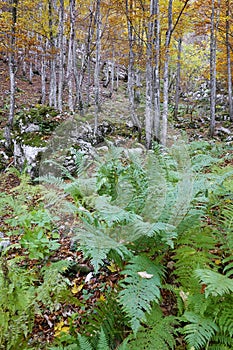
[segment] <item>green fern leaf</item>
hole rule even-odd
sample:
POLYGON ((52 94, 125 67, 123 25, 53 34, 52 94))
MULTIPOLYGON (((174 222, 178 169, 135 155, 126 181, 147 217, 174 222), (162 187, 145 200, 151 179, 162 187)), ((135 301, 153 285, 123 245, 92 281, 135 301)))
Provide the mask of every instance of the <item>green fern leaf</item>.
POLYGON ((101 330, 98 343, 97 348, 97 350, 110 350, 110 348, 109 348, 105 333, 104 332, 102 328, 101 330))
POLYGON ((93 349, 90 343, 86 337, 84 336, 80 336, 82 335, 78 334, 78 338, 80 347, 80 350, 93 350, 93 349))
POLYGON ((220 304, 221 306, 221 311, 219 312, 219 316, 217 320, 219 327, 221 331, 225 336, 229 335, 232 339, 232 343, 233 341, 233 316, 232 309, 233 301, 231 296, 229 299, 230 300, 225 300, 220 304))
POLYGON ((196 350, 201 349, 208 343, 218 330, 218 328, 216 324, 210 319, 195 314, 191 312, 185 312, 183 318, 190 323, 183 327, 183 332, 185 335, 185 339, 187 342, 189 347, 192 348, 192 347, 196 350))
POLYGON ((145 313, 151 311, 151 302, 154 301, 159 302, 160 297, 161 277, 163 273, 161 266, 157 266, 146 257, 137 256, 133 258, 122 273, 126 275, 125 279, 119 284, 124 288, 119 294, 119 302, 122 306, 123 309, 130 318, 130 324, 135 334, 139 328, 141 322, 145 321, 145 313))
POLYGON ((140 349, 153 350, 165 350, 174 349, 176 343, 174 336, 175 331, 174 326, 177 322, 173 316, 163 317, 160 308, 156 305, 154 305, 151 312, 147 317, 146 325, 140 327, 135 337, 132 335, 128 337, 125 341, 127 345, 126 350, 136 350, 140 349))
POLYGON ((233 280, 217 272, 207 269, 197 269, 196 271, 195 269, 195 274, 201 283, 206 285, 205 292, 206 298, 210 295, 217 296, 217 295, 222 296, 229 293, 233 292, 233 280))
POLYGON ((116 250, 117 253, 122 256, 128 255, 129 257, 131 254, 123 244, 111 238, 109 233, 104 225, 98 224, 98 227, 92 225, 85 222, 82 228, 74 228, 75 238, 79 241, 81 250, 83 251, 85 257, 90 258, 95 271, 97 272, 99 268, 103 263, 103 260, 107 258, 107 256, 111 249, 116 250))

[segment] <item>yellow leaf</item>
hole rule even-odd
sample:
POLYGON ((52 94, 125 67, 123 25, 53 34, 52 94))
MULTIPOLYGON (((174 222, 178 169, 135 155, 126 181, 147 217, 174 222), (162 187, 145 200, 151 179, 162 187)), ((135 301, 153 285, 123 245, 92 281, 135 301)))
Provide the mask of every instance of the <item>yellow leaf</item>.
POLYGON ((72 293, 75 294, 76 294, 82 290, 84 286, 84 284, 82 284, 78 286, 77 286, 75 282, 74 285, 71 290, 72 293))
POLYGON ((69 333, 69 327, 64 325, 64 321, 62 319, 61 321, 57 323, 57 324, 54 328, 55 332, 54 335, 55 337, 59 337, 62 332, 65 333, 69 333))
POLYGON ((116 272, 117 270, 117 268, 116 263, 115 265, 112 261, 111 264, 106 267, 112 272, 116 272))
POLYGON ((217 259, 216 258, 215 263, 216 265, 220 265, 221 264, 221 260, 217 259))
POLYGON ((105 301, 106 299, 103 294, 101 294, 98 300, 101 301, 105 301))
POLYGON ((55 331, 59 330, 60 331, 64 325, 64 321, 62 319, 61 321, 57 323, 57 324, 54 328, 55 331))
POLYGON ((61 332, 68 333, 69 333, 69 329, 71 329, 67 326, 63 326, 65 327, 62 327, 61 332))

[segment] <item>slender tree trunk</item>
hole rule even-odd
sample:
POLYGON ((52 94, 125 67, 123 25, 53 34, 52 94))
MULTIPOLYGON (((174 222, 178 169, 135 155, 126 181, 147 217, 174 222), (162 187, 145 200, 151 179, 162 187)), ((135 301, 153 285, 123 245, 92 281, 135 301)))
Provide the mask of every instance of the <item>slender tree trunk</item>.
POLYGON ((154 84, 154 131, 156 139, 159 140, 160 136, 160 119, 161 115, 160 110, 160 15, 159 4, 159 0, 155 0, 155 38, 154 42, 155 57, 154 84))
POLYGON ((90 104, 90 95, 91 77, 91 42, 93 35, 93 6, 91 5, 89 9, 90 14, 89 15, 89 20, 88 33, 87 38, 86 49, 87 71, 87 105, 89 108, 90 104))
POLYGON ((63 106, 63 94, 64 74, 64 0, 60 0, 59 17, 59 36, 58 38, 59 42, 58 47, 59 45, 59 62, 58 91, 58 108, 60 112, 62 112, 63 106))
POLYGON ((5 129, 6 148, 11 148, 12 143, 12 139, 11 134, 13 128, 13 124, 15 112, 15 88, 16 90, 15 81, 15 77, 17 69, 17 67, 15 57, 16 34, 17 14, 17 12, 18 0, 12 0, 11 3, 11 16, 12 20, 11 31, 10 45, 9 58, 9 64, 10 86, 10 105, 8 119, 5 129))
POLYGON ((216 98, 216 39, 215 18, 215 0, 212 0, 211 17, 211 22, 210 43, 210 136, 213 137, 215 129, 215 118, 216 98))
POLYGON ((73 63, 74 58, 73 53, 74 55, 74 50, 75 30, 74 26, 75 24, 75 0, 70 0, 70 36, 69 40, 68 57, 67 72, 68 92, 68 103, 69 109, 72 113, 74 110, 73 89, 73 73, 74 61, 73 63))
POLYGON ((180 94, 180 80, 181 64, 181 60, 182 42, 182 38, 179 38, 178 41, 178 48, 177 61, 176 78, 175 96, 174 116, 174 119, 177 120, 178 116, 178 110, 180 94))
POLYGON ((128 90, 129 102, 130 114, 133 125, 137 127, 139 131, 139 137, 140 139, 141 129, 141 124, 136 114, 135 101, 135 81, 134 60, 134 54, 133 45, 134 41, 133 28, 130 18, 130 14, 131 14, 133 8, 133 4, 132 0, 128 1, 129 0, 126 0, 126 13, 127 19, 128 33, 129 49, 129 53, 128 74, 128 90))
POLYGON ((111 96, 112 96, 114 89, 114 84, 115 68, 115 54, 113 50, 112 64, 111 67, 111 81, 110 92, 111 96))
POLYGON ((172 33, 173 33, 181 18, 184 11, 190 0, 185 0, 185 1, 181 10, 178 15, 175 23, 173 27, 172 25, 173 9, 173 0, 169 0, 168 7, 168 28, 166 33, 165 48, 164 68, 163 81, 164 79, 163 101, 163 112, 162 116, 161 137, 161 144, 165 146, 166 146, 167 135, 168 113, 169 91, 169 71, 170 49, 170 44, 172 33))
POLYGON ((146 113, 145 120, 146 142, 146 148, 148 149, 151 147, 153 134, 153 81, 154 83, 153 76, 153 56, 152 47, 154 32, 154 21, 153 17, 155 12, 155 4, 154 0, 151 0, 150 5, 150 20, 148 24, 147 36, 146 55, 147 59, 146 60, 146 102, 145 115, 146 113))
POLYGON ((95 70, 94 75, 95 95, 95 120, 94 133, 98 132, 97 131, 98 125, 98 119, 100 108, 100 84, 99 80, 100 70, 100 64, 101 44, 101 19, 100 6, 101 0, 96 0, 96 12, 95 16, 96 20, 96 45, 95 70))
POLYGON ((229 36, 230 26, 229 22, 230 8, 229 0, 226 0, 226 40, 227 60, 227 69, 228 89, 228 94, 229 112, 229 116, 231 121, 233 121, 233 110, 232 91, 232 81, 231 64, 231 60, 230 51, 231 51, 230 47, 229 36))
POLYGON ((166 146, 167 133, 168 113, 169 90, 169 71, 170 49, 170 43, 172 31, 172 9, 173 1, 169 0, 168 11, 168 28, 166 33, 165 48, 164 68, 163 79, 164 83, 163 94, 163 106, 162 121, 161 138, 161 142, 163 146, 166 146))
POLYGON ((43 104, 44 105, 46 101, 46 62, 45 53, 42 54, 41 63, 41 104, 43 104))
POLYGON ((33 67, 32 58, 30 59, 29 68, 29 83, 32 84, 33 72, 33 67))
POLYGON ((50 64, 50 84, 49 101, 49 105, 52 106, 57 107, 56 88, 57 83, 56 80, 56 63, 55 46, 55 42, 53 32, 53 5, 52 0, 49 0, 48 4, 49 14, 49 22, 50 42, 51 55, 50 64))

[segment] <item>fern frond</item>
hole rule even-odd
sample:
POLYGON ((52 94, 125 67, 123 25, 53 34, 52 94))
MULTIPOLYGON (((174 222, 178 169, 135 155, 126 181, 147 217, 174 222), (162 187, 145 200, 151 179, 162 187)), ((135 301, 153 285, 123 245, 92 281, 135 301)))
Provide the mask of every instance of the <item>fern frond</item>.
POLYGON ((182 331, 185 336, 185 339, 190 347, 192 347, 195 349, 202 349, 211 339, 216 333, 218 329, 217 325, 210 319, 201 316, 191 312, 185 312, 183 316, 189 324, 185 325, 182 331))
POLYGON ((100 196, 102 197, 97 197, 94 203, 95 209, 99 210, 98 211, 98 214, 101 218, 103 220, 111 227, 112 226, 116 223, 119 224, 119 223, 126 224, 131 222, 139 218, 137 215, 131 212, 125 210, 117 206, 111 205, 109 202, 109 198, 105 196, 100 196))
POLYGON ((90 258, 95 271, 97 272, 99 268, 103 264, 103 260, 106 259, 108 254, 111 249, 116 250, 117 253, 122 256, 130 256, 131 254, 123 244, 111 238, 111 230, 109 235, 105 226, 99 223, 97 227, 86 222, 85 222, 82 228, 78 227, 74 228, 75 238, 79 241, 80 245, 85 257, 90 258))
POLYGON ((60 261, 53 263, 49 266, 45 266, 42 270, 43 282, 37 289, 37 295, 36 300, 46 305, 51 311, 55 309, 57 303, 63 300, 65 294, 68 299, 69 292, 68 287, 70 283, 69 279, 64 277, 63 273, 69 268, 71 262, 64 260, 65 261, 60 261))
POLYGON ((141 349, 154 350, 169 350, 174 349, 176 344, 174 336, 175 331, 174 327, 177 323, 174 317, 170 316, 166 317, 163 317, 160 308, 157 306, 153 306, 151 313, 147 317, 146 325, 140 327, 135 337, 132 335, 127 338, 123 344, 126 343, 127 345, 124 349, 131 350, 137 350, 141 349))
POLYGON ((211 341, 211 343, 209 347, 210 350, 232 350, 233 346, 233 340, 231 336, 227 336, 224 334, 216 334, 218 335, 214 335, 211 341))
POLYGON ((93 347, 92 346, 86 337, 79 334, 78 335, 78 339, 80 347, 80 350, 93 350, 93 347))
POLYGON ((230 297, 223 299, 220 304, 218 302, 220 309, 218 315, 217 322, 221 332, 223 334, 226 336, 230 336, 232 339, 232 343, 233 341, 233 314, 232 312, 233 298, 232 296, 228 296, 230 297))
POLYGON ((99 336, 99 339, 97 347, 97 350, 110 350, 109 345, 108 347, 108 342, 106 338, 106 336, 102 328, 99 336))
POLYGON ((113 291, 104 295, 106 299, 105 301, 98 300, 93 311, 85 317, 85 319, 81 320, 80 329, 80 333, 87 335, 94 335, 98 333, 99 329, 103 329, 106 336, 110 345, 121 342, 123 338, 122 330, 126 322, 126 318, 119 304, 116 302, 117 296, 116 292, 113 291))
POLYGON ((61 177, 57 177, 53 175, 49 174, 45 175, 35 179, 34 181, 38 181, 43 184, 48 184, 53 186, 59 189, 63 190, 65 186, 65 182, 61 177))
POLYGON ((205 290, 205 294, 207 298, 209 295, 218 296, 216 295, 222 296, 230 293, 233 292, 233 280, 217 272, 207 269, 198 269, 194 271, 196 276, 199 279, 200 283, 206 285, 205 290))
POLYGON ((130 323, 131 327, 135 334, 138 330, 141 322, 145 322, 145 313, 150 312, 151 308, 151 302, 154 301, 158 302, 160 298, 161 276, 163 275, 163 271, 160 265, 157 266, 147 258, 142 256, 138 256, 133 258, 122 273, 126 276, 120 284, 123 289, 119 294, 119 302, 123 309, 130 319, 130 323))
POLYGON ((232 275, 233 277, 233 259, 232 255, 222 260, 222 265, 223 263, 224 267, 223 271, 226 276, 230 278, 232 275))

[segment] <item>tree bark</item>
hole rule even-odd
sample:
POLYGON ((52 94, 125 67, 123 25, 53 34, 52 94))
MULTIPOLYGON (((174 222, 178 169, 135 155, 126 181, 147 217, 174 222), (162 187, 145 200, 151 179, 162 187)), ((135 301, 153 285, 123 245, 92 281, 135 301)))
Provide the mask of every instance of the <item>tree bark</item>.
POLYGON ((146 97, 145 120, 146 142, 146 148, 148 149, 150 148, 152 143, 153 129, 153 81, 154 83, 153 76, 153 55, 152 48, 154 33, 154 19, 153 19, 155 12, 155 2, 156 1, 152 0, 150 2, 150 19, 148 24, 147 33, 146 57, 146 97))
POLYGON ((58 41, 59 55, 59 65, 58 84, 58 108, 61 113, 63 109, 63 94, 64 74, 64 0, 60 0, 59 17, 59 32, 58 36, 59 43, 58 41))
POLYGON ((182 42, 182 38, 179 38, 178 41, 178 48, 177 61, 176 78, 175 96, 174 114, 174 119, 177 120, 178 118, 178 112, 180 93, 180 80, 181 64, 181 60, 182 42))
POLYGON ((136 114, 135 101, 135 81, 134 60, 134 53, 133 46, 134 42, 133 27, 130 18, 130 14, 132 10, 133 6, 132 0, 128 1, 129 0, 126 0, 126 11, 127 23, 128 31, 129 53, 128 74, 128 92, 129 102, 130 114, 133 125, 137 127, 139 132, 139 137, 140 139, 141 129, 141 124, 136 114))
POLYGON ((50 84, 49 101, 49 105, 54 107, 57 108, 57 99, 56 92, 57 88, 56 87, 57 83, 56 74, 56 57, 55 53, 56 49, 55 46, 55 42, 53 32, 53 4, 52 0, 49 0, 48 4, 49 20, 49 31, 50 39, 49 37, 51 54, 50 63, 50 84))
POLYGON ((230 25, 229 21, 230 9, 230 5, 229 0, 226 0, 226 41, 227 61, 227 70, 228 90, 228 94, 229 112, 229 116, 231 121, 233 121, 233 110, 232 91, 232 80, 231 65, 231 61, 230 50, 231 52, 229 37, 230 25))
POLYGON ((212 0, 211 5, 212 3, 211 12, 211 22, 210 43, 210 133, 210 137, 214 137, 215 125, 215 118, 216 96, 216 39, 215 18, 215 0, 212 0))
POLYGON ((162 118, 161 139, 161 145, 166 146, 167 133, 168 113, 169 88, 169 71, 170 49, 170 44, 172 32, 172 9, 173 1, 169 0, 168 11, 168 28, 166 33, 165 48, 164 68, 163 79, 164 83, 163 94, 163 109, 162 118))
POLYGON ((74 113, 74 108, 73 89, 73 76, 74 58, 73 53, 74 55, 74 49, 75 31, 75 27, 74 29, 75 23, 75 0, 70 0, 70 31, 69 43, 68 54, 67 75, 68 91, 68 102, 69 110, 74 113))
POLYGON ((100 80, 99 82, 100 76, 99 78, 100 72, 100 64, 101 44, 101 19, 100 6, 101 0, 96 0, 96 11, 95 15, 96 27, 96 47, 95 68, 94 75, 95 95, 95 118, 94 133, 98 132, 97 131, 98 125, 98 119, 100 108, 100 80))
POLYGON ((156 139, 157 140, 159 141, 160 133, 160 119, 161 115, 160 106, 160 15, 159 4, 159 0, 156 0, 155 3, 155 35, 154 44, 155 56, 154 83, 154 131, 156 139))
POLYGON ((12 144, 12 138, 11 133, 13 128, 13 124, 15 112, 15 89, 16 91, 15 78, 17 67, 15 57, 16 35, 17 16, 17 12, 18 0, 11 0, 11 16, 12 20, 11 29, 10 46, 9 55, 9 65, 10 87, 10 103, 8 119, 7 124, 5 128, 5 132, 6 148, 11 148, 12 144))

